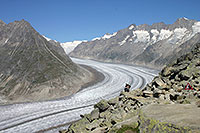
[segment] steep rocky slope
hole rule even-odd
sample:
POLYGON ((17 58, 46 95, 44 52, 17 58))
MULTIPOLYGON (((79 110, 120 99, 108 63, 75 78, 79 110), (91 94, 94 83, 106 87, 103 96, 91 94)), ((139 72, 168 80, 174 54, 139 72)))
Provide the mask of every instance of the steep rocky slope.
POLYGON ((182 56, 172 63, 165 67, 153 81, 146 86, 143 90, 139 89, 128 92, 121 92, 120 96, 114 98, 107 101, 106 100, 102 100, 94 106, 94 110, 89 114, 83 115, 81 120, 72 124, 68 130, 59 131, 64 133, 67 132, 71 133, 88 132, 99 133, 108 132, 129 133, 140 132, 144 133, 159 132, 200 132, 200 109, 199 111, 200 103, 200 44, 195 44, 192 51, 187 54, 182 56), (185 90, 187 83, 190 83, 193 89, 189 90, 185 90))
POLYGON ((34 29, 28 22, 23 20, 19 21, 16 21, 12 23, 6 24, 2 21, 0 21, 0 100, 4 100, 8 102, 34 101, 51 99, 69 95, 75 92, 80 89, 81 85, 91 80, 92 76, 90 72, 73 63, 69 57, 65 53, 61 46, 55 42, 49 42, 34 29))
POLYGON ((114 62, 118 62, 129 63, 154 67, 161 67, 166 64, 172 62, 176 58, 181 56, 186 51, 190 51, 193 44, 200 42, 200 22, 194 20, 190 20, 186 18, 181 18, 172 24, 157 23, 150 25, 145 24, 137 26, 133 24, 128 27, 117 32, 112 34, 106 34, 102 37, 93 39, 92 41, 84 42, 78 45, 70 55, 71 56, 83 58, 87 58, 105 61, 114 62), (175 52, 177 54, 174 56, 175 52))

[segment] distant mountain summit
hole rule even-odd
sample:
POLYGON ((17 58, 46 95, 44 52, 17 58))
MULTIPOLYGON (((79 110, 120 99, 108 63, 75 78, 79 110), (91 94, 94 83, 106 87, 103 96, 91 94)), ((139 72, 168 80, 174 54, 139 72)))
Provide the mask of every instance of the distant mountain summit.
POLYGON ((65 53, 61 46, 57 43, 53 41, 49 42, 42 36, 25 20, 17 21, 7 24, 0 20, 0 102, 3 97, 7 98, 8 101, 13 100, 14 102, 27 101, 32 101, 45 100, 64 96, 69 95, 75 92, 80 89, 81 85, 90 80, 91 76, 90 72, 89 72, 75 64, 71 60, 65 53))
POLYGON ((85 40, 81 41, 77 41, 69 42, 61 43, 61 45, 65 51, 66 53, 67 54, 68 54, 73 51, 75 47, 84 42, 88 42, 85 40))
POLYGON ((153 25, 144 24, 136 26, 137 25, 133 24, 128 27, 110 35, 105 35, 102 37, 91 40, 93 41, 84 42, 78 45, 70 54, 70 56, 82 58, 96 59, 98 60, 112 62, 119 62, 133 64, 143 65, 153 67, 157 67, 159 68, 166 64, 172 62, 176 58, 182 55, 182 53, 189 51, 194 44, 200 42, 200 22, 195 20, 191 20, 186 18, 179 18, 172 24, 166 24, 162 22, 151 24, 153 25))

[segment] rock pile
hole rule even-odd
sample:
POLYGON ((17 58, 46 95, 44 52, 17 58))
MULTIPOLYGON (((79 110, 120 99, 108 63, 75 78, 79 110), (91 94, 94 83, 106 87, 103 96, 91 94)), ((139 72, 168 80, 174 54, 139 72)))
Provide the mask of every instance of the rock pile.
POLYGON ((169 104, 169 103, 159 100, 155 98, 146 98, 141 96, 137 96, 138 94, 142 92, 140 89, 129 92, 122 92, 119 96, 112 99, 108 101, 104 100, 102 100, 94 106, 94 110, 89 114, 81 115, 82 119, 77 122, 72 124, 69 128, 70 129, 66 130, 60 131, 60 133, 81 133, 79 132, 86 133, 103 133, 108 132, 113 133, 117 132, 126 125, 128 125, 135 131, 147 132, 154 131, 154 132, 159 131, 167 132, 171 131, 173 131, 187 132, 191 130, 187 127, 182 127, 165 122, 161 122, 157 120, 147 117, 145 115, 141 109, 142 105, 143 106, 159 103, 169 104))
POLYGON ((167 66, 159 73, 159 76, 155 77, 154 80, 143 89, 143 93, 142 95, 146 97, 153 97, 171 101, 176 102, 184 102, 184 99, 199 98, 200 98, 200 44, 197 44, 194 50, 190 53, 183 56, 175 61, 174 63, 167 66), (192 89, 188 88, 187 90, 186 86, 190 84, 192 88, 192 89))
POLYGON ((127 92, 123 92, 117 97, 108 101, 104 100, 102 100, 94 106, 94 110, 89 114, 85 114, 79 122, 76 123, 71 125, 68 131, 69 132, 71 133, 76 132, 95 132, 93 133, 100 132, 106 132, 108 131, 114 126, 118 123, 122 122, 127 119, 131 118, 131 117, 136 115, 136 110, 142 106, 143 104, 138 100, 128 93, 127 92))
POLYGON ((135 132, 187 132, 200 131, 200 127, 199 125, 200 119, 194 115, 200 115, 200 111, 198 107, 200 107, 200 44, 197 44, 194 50, 190 53, 183 56, 174 62, 174 63, 167 66, 160 72, 159 76, 155 77, 153 81, 147 85, 144 89, 137 89, 130 92, 122 92, 119 96, 109 100, 102 100, 94 106, 94 110, 89 114, 81 115, 82 119, 74 123, 70 126, 68 130, 59 132, 63 133, 67 132, 70 133, 91 132, 95 133, 114 132, 122 132, 126 131, 135 132), (174 118, 174 114, 180 118, 169 120, 176 124, 168 122, 162 122, 160 117, 157 117, 160 114, 164 119, 169 116, 169 118, 174 118), (186 83, 190 83, 194 90, 185 90, 186 83), (182 125, 180 123, 188 124, 189 123, 194 124, 193 127, 182 125), (191 115, 195 121, 191 121, 191 115), (154 118, 148 117, 150 116, 157 116, 154 118), (183 121, 181 118, 185 119, 185 123, 181 121, 183 121), (190 104, 192 106, 186 106, 190 104), (190 111, 185 111, 188 109, 190 111), (158 118, 161 120, 156 120, 158 118))

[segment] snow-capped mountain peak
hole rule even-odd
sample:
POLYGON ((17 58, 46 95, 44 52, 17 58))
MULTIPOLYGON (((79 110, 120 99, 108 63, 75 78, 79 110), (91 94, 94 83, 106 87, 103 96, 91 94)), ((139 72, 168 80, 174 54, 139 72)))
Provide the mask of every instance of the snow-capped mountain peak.
POLYGON ((137 26, 133 24, 124 29, 122 29, 115 33, 111 35, 106 33, 103 37, 96 38, 88 42, 83 44, 79 44, 70 55, 71 56, 84 58, 84 57, 88 58, 104 60, 108 61, 125 62, 131 62, 135 61, 144 63, 156 63, 165 64, 166 60, 170 60, 169 58, 171 53, 175 50, 180 51, 180 48, 185 50, 183 44, 187 45, 191 44, 192 45, 196 42, 200 42, 200 33, 200 22, 186 18, 180 18, 176 20, 173 24, 166 24, 163 22, 155 23, 151 25, 147 24, 137 25, 137 26))
POLYGON ((80 44, 84 42, 87 42, 87 40, 81 40, 83 41, 77 40, 75 41, 69 42, 61 43, 61 45, 65 51, 67 55, 68 54, 72 51, 73 51, 75 47, 76 47, 80 44))
POLYGON ((43 35, 42 36, 48 41, 52 41, 50 40, 57 42, 59 41, 53 40, 43 35))
POLYGON ((190 20, 188 18, 184 17, 182 17, 186 20, 190 20))
POLYGON ((53 40, 43 35, 42 36, 48 41, 53 40))
POLYGON ((99 40, 104 39, 102 40, 110 39, 112 37, 117 35, 117 32, 116 32, 112 34, 106 33, 104 36, 100 37, 96 37, 91 40, 92 41, 99 40))
POLYGON ((131 30, 135 28, 135 25, 133 24, 128 27, 130 31, 131 30))

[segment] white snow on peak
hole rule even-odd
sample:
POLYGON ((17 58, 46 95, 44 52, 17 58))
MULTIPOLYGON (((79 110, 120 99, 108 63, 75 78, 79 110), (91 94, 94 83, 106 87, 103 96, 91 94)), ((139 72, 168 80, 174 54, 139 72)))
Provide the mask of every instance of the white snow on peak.
POLYGON ((185 28, 176 28, 174 31, 174 35, 177 39, 181 39, 185 36, 187 29, 185 28))
POLYGON ((106 34, 101 38, 104 39, 108 39, 116 35, 118 33, 116 32, 112 34, 106 34))
POLYGON ((182 17, 186 20, 190 20, 188 18, 184 17, 182 17))
POLYGON ((91 40, 93 41, 102 39, 99 37, 97 37, 93 39, 91 40))
POLYGON ((159 38, 157 39, 159 40, 163 40, 169 38, 173 33, 173 32, 169 30, 161 29, 159 38))
POLYGON ((7 39, 6 38, 5 43, 7 43, 9 39, 7 39))
MULTIPOLYGON (((42 36, 48 41, 53 40, 43 35, 42 36)), ((59 42, 55 40, 54 40, 52 41, 59 42)))
POLYGON ((111 37, 109 36, 113 36, 109 34, 105 34, 102 38, 103 39, 109 39, 111 37))
POLYGON ((127 35, 125 39, 123 41, 119 42, 120 46, 122 46, 125 42, 126 44, 127 39, 131 36, 129 35, 127 35))
POLYGON ((53 40, 43 35, 42 36, 48 41, 53 40))
POLYGON ((108 39, 118 34, 117 33, 116 31, 115 33, 111 34, 106 34, 102 37, 97 37, 91 40, 93 41, 102 39, 106 40, 104 39, 108 39))
POLYGON ((195 34, 199 32, 200 32, 200 22, 195 22, 193 26, 192 25, 193 33, 194 34, 195 34))
POLYGON ((74 41, 72 42, 68 42, 62 43, 60 44, 69 45, 77 45, 83 42, 84 41, 74 41))
POLYGON ((191 35, 191 31, 187 30, 189 29, 183 28, 177 28, 173 30, 173 34, 172 35, 168 40, 169 43, 174 44, 181 44, 189 39, 190 39, 191 35))
POLYGON ((65 51, 66 53, 67 54, 68 54, 74 50, 79 44, 83 42, 88 42, 85 40, 81 41, 77 41, 69 42, 61 43, 61 45, 65 51))
POLYGON ((140 42, 146 42, 150 41, 150 36, 148 32, 149 31, 141 30, 135 30, 137 31, 133 31, 133 37, 136 37, 135 43, 140 42))
POLYGON ((155 43, 156 42, 159 35, 159 31, 156 29, 152 29, 151 32, 153 35, 152 39, 151 37, 153 43, 155 43))
POLYGON ((156 36, 159 35, 159 31, 157 29, 153 29, 152 28, 151 33, 156 36))
POLYGON ((131 29, 135 28, 134 25, 131 25, 129 28, 129 30, 133 30, 131 29))

